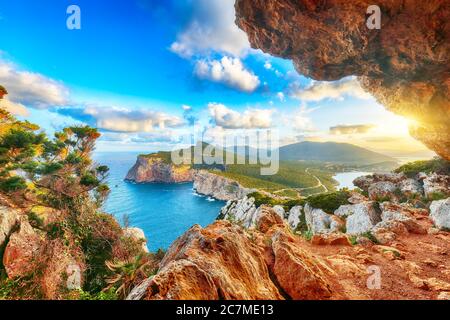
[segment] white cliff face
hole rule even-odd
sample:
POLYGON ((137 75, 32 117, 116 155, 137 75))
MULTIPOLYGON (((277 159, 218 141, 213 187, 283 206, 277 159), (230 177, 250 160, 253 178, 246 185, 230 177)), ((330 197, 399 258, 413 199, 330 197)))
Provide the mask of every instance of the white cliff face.
POLYGON ((230 179, 208 172, 209 171, 199 170, 194 176, 194 189, 200 194, 210 196, 216 199, 225 201, 242 199, 256 190, 242 187, 239 183, 230 179))
POLYGON ((313 234, 320 234, 327 233, 338 232, 342 225, 339 219, 334 219, 333 215, 330 215, 324 212, 323 210, 314 208, 308 203, 304 207, 305 218, 308 228, 313 234))
POLYGON ((301 220, 300 219, 300 218, 303 213, 302 214, 303 207, 301 206, 295 206, 289 211, 288 218, 288 223, 292 230, 296 230, 301 220))
POLYGON ((370 231, 377 223, 381 222, 381 218, 379 213, 375 210, 374 202, 364 202, 356 205, 348 206, 345 210, 340 208, 341 210, 338 209, 339 212, 346 211, 347 216, 346 223, 346 232, 349 234, 361 234, 370 231))
POLYGON ((246 228, 250 228, 255 226, 257 209, 254 203, 256 199, 244 197, 243 199, 235 201, 228 201, 227 205, 222 208, 220 216, 221 217, 226 220, 230 220, 236 222, 240 224, 246 228))
POLYGON ((448 199, 432 202, 432 203, 430 207, 430 216, 433 222, 438 228, 445 229, 450 229, 450 198, 446 198, 448 199))

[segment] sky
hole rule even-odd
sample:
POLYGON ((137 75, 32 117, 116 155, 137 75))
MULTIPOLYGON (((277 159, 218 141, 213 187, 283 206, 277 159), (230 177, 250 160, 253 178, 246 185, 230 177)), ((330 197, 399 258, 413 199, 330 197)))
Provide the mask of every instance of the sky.
POLYGON ((234 0, 95 0, 17 0, 0 2, 0 84, 7 88, 9 95, 0 104, 20 118, 39 124, 50 135, 66 126, 86 124, 97 127, 103 133, 98 145, 98 151, 140 151, 149 152, 173 149, 194 132, 201 132, 206 138, 217 144, 225 137, 257 130, 278 130, 281 145, 304 141, 331 141, 352 143, 390 156, 427 158, 434 154, 408 135, 409 121, 387 111, 359 86, 356 78, 351 77, 333 82, 314 81, 298 74, 290 61, 273 57, 250 47, 246 34, 235 25, 234 0), (71 4, 80 8, 80 29, 69 30, 67 23, 72 14, 66 11, 71 4))

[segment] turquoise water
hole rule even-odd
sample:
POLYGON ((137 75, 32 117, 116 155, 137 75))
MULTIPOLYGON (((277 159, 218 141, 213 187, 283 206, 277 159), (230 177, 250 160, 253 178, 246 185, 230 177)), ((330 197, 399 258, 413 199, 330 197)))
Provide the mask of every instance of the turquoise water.
POLYGON ((353 184, 353 180, 357 178, 363 176, 370 175, 373 173, 367 172, 344 172, 342 173, 338 173, 334 176, 333 177, 339 184, 338 189, 344 188, 353 189, 357 187, 353 184))
POLYGON ((111 193, 105 205, 105 211, 114 215, 121 221, 124 214, 128 215, 130 219, 130 225, 143 229, 147 238, 150 251, 155 251, 160 248, 167 249, 174 240, 195 224, 206 226, 214 221, 224 203, 210 198, 197 195, 192 188, 192 183, 171 185, 167 184, 132 184, 123 180, 129 169, 135 164, 137 153, 95 153, 94 158, 96 162, 110 166, 110 174, 107 182, 111 189, 111 193))

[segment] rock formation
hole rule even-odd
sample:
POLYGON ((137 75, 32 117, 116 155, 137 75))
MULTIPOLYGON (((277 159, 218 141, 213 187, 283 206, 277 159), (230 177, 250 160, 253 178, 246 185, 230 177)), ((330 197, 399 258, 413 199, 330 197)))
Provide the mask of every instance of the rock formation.
MULTIPOLYGON (((174 242, 163 260, 156 275, 144 281, 131 292, 128 299, 274 299, 320 300, 351 299, 443 299, 450 290, 450 266, 446 258, 450 251, 450 234, 446 232, 416 234, 413 238, 408 232, 396 233, 390 241, 383 244, 375 244, 368 239, 363 245, 352 246, 347 235, 340 233, 317 234, 310 241, 293 234, 277 212, 268 206, 262 206, 254 227, 248 229, 227 221, 218 221, 204 229, 196 225, 174 242), (381 286, 377 291, 367 287, 367 277, 374 264, 383 270, 381 286)), ((415 212, 408 217, 426 229, 433 228, 427 216, 415 212)), ((392 211, 401 209, 385 204, 385 212, 392 211)), ((405 209, 399 215, 406 217, 409 213, 405 209)))
POLYGON ((418 124, 410 129, 411 134, 447 160, 450 160, 450 2, 446 0, 423 1, 419 0, 405 1, 379 0, 376 4, 382 9, 381 30, 370 30, 366 25, 368 6, 375 4, 369 0, 334 0, 322 1, 300 0, 237 0, 235 5, 237 17, 236 24, 246 32, 252 47, 276 56, 293 60, 295 66, 299 73, 316 80, 337 80, 347 76, 357 76, 361 85, 388 109, 396 113, 416 120, 418 124))
POLYGON ((193 171, 190 166, 185 165, 177 166, 166 162, 162 159, 145 156, 139 156, 134 166, 129 171, 125 179, 125 180, 140 183, 180 183, 193 181, 193 171))
POLYGON ((216 199, 225 201, 232 200, 236 200, 241 199, 250 193, 254 192, 255 190, 242 187, 238 182, 232 180, 213 173, 209 172, 205 170, 200 170, 194 174, 194 189, 200 194, 210 196, 216 199))

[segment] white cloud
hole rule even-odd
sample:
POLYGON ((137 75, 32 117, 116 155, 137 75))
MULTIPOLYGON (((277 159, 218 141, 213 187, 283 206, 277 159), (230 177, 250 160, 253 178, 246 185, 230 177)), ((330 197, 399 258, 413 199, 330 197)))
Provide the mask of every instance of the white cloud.
POLYGON ((286 124, 293 128, 294 130, 298 131, 307 132, 314 131, 316 130, 312 120, 310 116, 309 115, 316 110, 318 109, 316 108, 307 108, 306 105, 302 105, 295 113, 286 118, 285 119, 286 124))
POLYGON ((118 132, 151 132, 157 129, 174 128, 179 127, 185 124, 184 120, 179 117, 156 111, 144 109, 137 110, 124 108, 111 107, 87 106, 83 108, 61 108, 57 110, 61 114, 66 115, 104 130, 118 132))
POLYGON ((18 70, 18 68, 12 64, 0 60, 0 83, 9 91, 8 99, 13 103, 20 104, 24 106, 39 109, 44 109, 56 106, 62 106, 67 104, 68 96, 68 89, 61 83, 40 74, 26 71, 18 70))
POLYGON ((182 105, 183 112, 184 111, 191 111, 192 109, 192 107, 187 105, 182 105))
POLYGON ((272 70, 273 68, 272 64, 268 61, 266 61, 264 65, 264 68, 268 70, 272 70))
POLYGON ((234 4, 235 0, 192 0, 193 15, 186 28, 177 35, 177 39, 171 46, 172 51, 185 58, 189 58, 195 55, 208 55, 212 52, 219 52, 237 57, 243 55, 248 51, 250 47, 247 36, 244 32, 237 27, 235 23, 235 13, 234 4))
POLYGON ((9 112, 13 115, 18 116, 24 116, 24 117, 29 115, 27 108, 23 105, 19 103, 11 102, 9 99, 5 98, 1 100, 0 101, 0 108, 2 108, 9 112))
POLYGON ((201 60, 197 61, 194 72, 199 78, 209 80, 214 82, 226 84, 226 85, 245 92, 252 92, 259 86, 260 82, 259 78, 254 74, 246 69, 242 63, 238 58, 224 57, 220 60, 201 60))
POLYGON ((356 78, 352 77, 348 77, 338 81, 330 82, 319 82, 315 81, 311 83, 311 85, 305 88, 301 88, 295 85, 291 89, 291 95, 294 97, 304 101, 313 101, 317 102, 326 99, 332 99, 336 100, 343 99, 344 96, 349 96, 362 99, 369 99, 371 98, 370 94, 366 93, 361 87, 356 78))
POLYGON ((272 117, 275 110, 259 109, 249 109, 241 113, 227 108, 224 104, 210 103, 208 106, 211 118, 216 125, 225 129, 247 129, 270 128, 272 125, 272 117))
POLYGON ((278 92, 277 95, 278 99, 282 102, 286 101, 285 100, 285 96, 283 92, 278 92))

